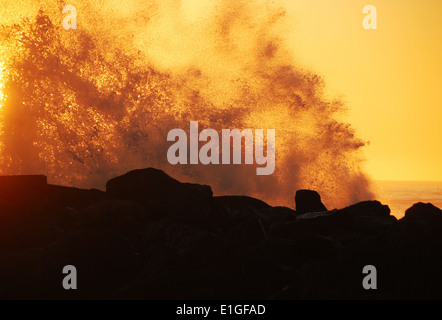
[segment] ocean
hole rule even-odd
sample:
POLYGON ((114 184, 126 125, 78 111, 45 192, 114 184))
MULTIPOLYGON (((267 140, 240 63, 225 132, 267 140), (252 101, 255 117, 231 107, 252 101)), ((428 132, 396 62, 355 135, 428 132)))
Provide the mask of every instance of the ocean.
POLYGON ((390 207, 392 214, 398 218, 398 219, 404 216, 406 209, 410 208, 412 205, 418 202, 430 203, 442 209, 442 182, 414 181, 374 181, 373 186, 378 200, 390 207))

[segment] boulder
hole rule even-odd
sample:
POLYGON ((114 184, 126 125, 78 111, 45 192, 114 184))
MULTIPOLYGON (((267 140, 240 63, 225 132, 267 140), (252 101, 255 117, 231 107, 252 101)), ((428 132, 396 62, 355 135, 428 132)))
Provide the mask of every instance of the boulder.
POLYGON ((430 203, 424 203, 420 202, 415 204, 411 208, 407 209, 403 218, 399 220, 401 228, 404 228, 404 230, 408 235, 412 234, 416 235, 419 234, 423 237, 427 239, 431 239, 438 243, 442 243, 442 210, 436 207, 430 203))
POLYGON ((266 203, 261 200, 252 197, 244 196, 218 196, 213 198, 212 204, 220 206, 231 211, 238 210, 243 210, 247 208, 251 208, 257 210, 269 208, 271 207, 266 203))
POLYGON ((391 215, 389 207, 377 201, 365 201, 340 209, 327 211, 316 191, 301 190, 296 193, 297 212, 285 207, 273 207, 258 199, 244 196, 229 196, 213 197, 209 186, 178 182, 160 170, 150 168, 132 171, 109 181, 106 192, 48 185, 44 176, 0 177, 0 254, 0 299, 7 299, 175 299, 266 299, 270 298, 297 299, 350 299, 418 298, 441 299, 442 273, 442 211, 430 204, 418 203, 406 211, 405 217, 399 221, 391 215), (67 263, 76 266, 81 277, 81 290, 62 290, 62 269, 67 263), (380 284, 378 290, 364 290, 361 285, 363 267, 369 264, 377 266, 380 284), (21 206, 31 199, 32 205, 21 206))
POLYGON ((47 187, 47 194, 48 202, 58 205, 66 207, 77 208, 81 208, 89 206, 97 203, 103 200, 106 196, 105 192, 96 189, 92 189, 88 190, 75 188, 71 187, 60 186, 48 184, 47 187))
POLYGON ((423 222, 428 222, 434 219, 435 218, 442 217, 442 210, 434 206, 433 204, 429 203, 424 203, 420 202, 413 205, 413 206, 406 210, 404 218, 407 219, 413 219, 420 220, 423 222))
POLYGON ((95 232, 112 232, 116 230, 120 233, 127 235, 132 235, 139 232, 144 232, 148 217, 142 207, 135 203, 119 200, 104 200, 88 207, 83 210, 82 219, 76 219, 80 221, 72 225, 74 230, 92 230, 95 232))
POLYGON ((294 249, 295 254, 304 258, 308 260, 319 260, 329 258, 334 256, 338 254, 343 248, 341 244, 335 239, 317 234, 310 233, 306 233, 299 236, 295 238, 295 242, 294 249))
POLYGON ((45 196, 47 184, 47 177, 43 175, 18 175, 14 176, 0 176, 0 199, 7 201, 13 204, 18 204, 22 205, 27 204, 31 204, 37 201, 41 200, 41 198, 45 196))
POLYGON ((328 211, 321 201, 321 197, 316 191, 308 190, 301 189, 296 192, 295 198, 296 206, 296 210, 297 214, 301 214, 311 212, 319 212, 328 211))
POLYGON ((208 199, 212 197, 212 191, 210 186, 201 185, 186 183, 182 183, 174 179, 161 170, 150 168, 131 171, 121 176, 109 180, 106 185, 106 192, 109 197, 116 199, 124 200, 166 198, 184 197, 189 198, 208 199))
POLYGON ((390 209, 387 205, 383 205, 378 201, 363 201, 356 204, 352 205, 340 210, 338 210, 339 214, 358 216, 383 217, 390 217, 390 209))

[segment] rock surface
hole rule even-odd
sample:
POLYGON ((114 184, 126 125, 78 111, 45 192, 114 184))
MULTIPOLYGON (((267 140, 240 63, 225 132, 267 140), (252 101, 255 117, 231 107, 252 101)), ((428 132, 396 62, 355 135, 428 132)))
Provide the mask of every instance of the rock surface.
POLYGON ((45 176, 0 178, 0 299, 280 299, 442 299, 442 211, 430 204, 416 204, 399 220, 392 216, 388 207, 377 201, 364 201, 342 209, 327 211, 316 191, 297 191, 296 211, 283 207, 273 207, 260 200, 243 196, 229 196, 213 197, 209 186, 181 183, 158 169, 149 168, 130 172, 107 182, 107 192, 47 185, 45 176), (364 290, 362 268, 372 264, 378 269, 378 290, 364 290), (74 265, 78 271, 78 290, 63 290, 64 265, 74 265))
POLYGON ((319 212, 328 211, 321 201, 321 196, 315 191, 302 189, 297 191, 295 195, 296 211, 298 214, 302 214, 310 212, 319 212))
POLYGON ((21 176, 0 176, 0 199, 9 201, 20 202, 22 205, 31 204, 44 196, 45 188, 47 184, 47 180, 46 176, 42 175, 23 175, 21 176))

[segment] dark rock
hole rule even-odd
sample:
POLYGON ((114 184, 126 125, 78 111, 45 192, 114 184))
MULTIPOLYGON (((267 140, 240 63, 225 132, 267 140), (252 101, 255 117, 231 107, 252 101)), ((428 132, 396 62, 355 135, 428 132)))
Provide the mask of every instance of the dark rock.
POLYGON ((393 216, 389 215, 389 216, 382 217, 376 216, 358 216, 354 217, 354 223, 360 227, 361 227, 369 229, 370 228, 378 228, 392 226, 396 221, 397 223, 397 218, 393 216))
POLYGON ((106 192, 48 185, 42 176, 0 178, 0 264, 0 299, 9 299, 269 299, 389 299, 442 298, 442 219, 441 210, 429 204, 415 204, 399 221, 391 215, 388 207, 377 201, 365 201, 337 210, 327 211, 316 192, 302 189, 296 193, 297 212, 285 207, 273 207, 258 199, 244 196, 230 196, 212 197, 211 187, 195 184, 181 183, 159 170, 150 168, 133 171, 109 181, 106 192), (81 290, 62 290, 62 267, 68 264, 76 266, 81 277, 81 290), (373 264, 378 270, 379 290, 363 290, 361 283, 363 266, 373 264))
POLYGON ((213 195, 213 193, 210 186, 206 185, 195 184, 189 183, 182 183, 183 186, 189 188, 187 189, 195 192, 195 193, 203 198, 211 198, 213 195))
POLYGON ((75 208, 79 208, 86 207, 101 201, 106 198, 105 192, 95 189, 87 190, 69 187, 52 185, 47 185, 47 196, 48 202, 62 206, 70 207, 75 208))
POLYGON ((283 287, 287 282, 291 280, 291 276, 292 274, 291 269, 279 264, 272 260, 262 260, 258 258, 252 258, 241 262, 241 274, 240 281, 238 281, 232 291, 229 295, 235 297, 235 299, 253 299, 260 300, 269 299, 274 293, 276 291, 283 287))
POLYGON ((226 239, 228 242, 234 244, 238 246, 246 246, 255 244, 263 241, 268 238, 266 231, 260 219, 249 219, 238 225, 227 234, 226 239))
POLYGON ((289 239, 293 239, 296 235, 296 221, 280 221, 272 224, 270 228, 270 237, 275 238, 289 239))
POLYGON ((292 240, 288 239, 284 239, 275 237, 270 237, 270 238, 255 245, 244 248, 241 252, 241 257, 250 257, 254 259, 267 260, 271 260, 276 262, 284 266, 288 267, 292 267, 299 264, 302 260, 297 254, 295 250, 295 246, 296 242, 292 240))
POLYGON ((140 204, 145 210, 146 217, 153 221, 158 221, 162 219, 166 218, 170 216, 189 216, 194 215, 201 214, 201 208, 194 203, 191 198, 179 197, 159 198, 149 199, 145 199, 143 195, 140 194, 132 199, 135 203, 140 204))
POLYGON ((270 207, 261 209, 257 211, 258 216, 264 220, 267 221, 271 222, 282 221, 292 221, 296 220, 296 213, 295 211, 291 209, 286 207, 279 206, 277 207, 270 207))
POLYGON ((433 241, 438 241, 442 242, 442 210, 429 203, 422 203, 420 202, 407 209, 403 218, 399 220, 399 228, 401 229, 401 233, 404 238, 407 234, 409 238, 419 239, 422 241, 427 241, 430 239, 433 241))
POLYGON ((167 198, 180 197, 187 197, 205 199, 211 198, 212 192, 210 186, 205 186, 187 183, 182 183, 172 178, 161 170, 150 168, 131 171, 121 176, 109 180, 106 185, 106 194, 112 198, 126 200, 133 200, 134 198, 143 199, 167 198))
POLYGON ((73 226, 75 230, 91 230, 104 232, 108 231, 109 232, 117 230, 123 234, 130 235, 137 232, 141 232, 145 229, 148 219, 146 216, 144 209, 135 203, 119 200, 106 200, 90 206, 84 209, 81 219, 73 226))
POLYGON ((321 276, 321 266, 319 262, 315 261, 306 261, 300 268, 294 271, 292 277, 292 281, 289 282, 279 290, 273 294, 272 299, 281 300, 318 299, 317 293, 321 276))
POLYGON ((31 204, 36 202, 40 200, 44 197, 46 193, 47 181, 47 177, 43 175, 23 175, 19 176, 0 176, 0 199, 7 201, 15 205, 22 205, 31 204))
POLYGON ((341 220, 337 221, 339 225, 344 227, 346 224, 345 232, 364 232, 373 236, 378 236, 382 233, 388 232, 388 231, 397 221, 396 217, 390 215, 390 210, 388 206, 382 204, 378 201, 364 201, 337 211, 331 220, 341 220))
POLYGON ((258 210, 260 209, 271 208, 268 204, 258 199, 246 196, 217 196, 213 198, 212 203, 216 205, 220 206, 229 210, 243 210, 247 208, 250 208, 258 210))
POLYGON ((338 254, 344 247, 336 240, 332 238, 316 234, 304 234, 297 237, 295 241, 294 249, 297 255, 308 260, 317 260, 326 259, 334 256, 338 254))
POLYGON ((210 263, 215 263, 224 256, 223 251, 223 246, 221 238, 216 234, 211 233, 201 229, 177 224, 170 224, 165 230, 165 234, 164 242, 166 246, 175 250, 182 259, 183 262, 182 267, 189 271, 196 268, 200 268, 210 263))
POLYGON ((429 222, 434 219, 436 218, 442 217, 442 210, 434 206, 433 204, 429 203, 424 203, 420 202, 413 205, 413 206, 406 210, 404 218, 407 219, 419 220, 425 222, 429 222))
POLYGON ((262 226, 267 236, 272 232, 272 225, 276 223, 276 224, 286 222, 294 222, 297 218, 295 211, 289 208, 285 207, 271 207, 258 210, 257 209, 256 213, 262 226))
POLYGON ((317 212, 328 211, 321 201, 320 195, 315 191, 302 189, 297 191, 295 197, 296 206, 296 210, 297 214, 301 214, 309 212, 317 212))
POLYGON ((369 231, 383 232, 385 228, 389 228, 398 220, 389 214, 389 207, 384 205, 377 201, 366 201, 338 210, 334 210, 323 212, 312 212, 301 214, 296 216, 296 221, 277 221, 271 227, 270 234, 274 237, 280 237, 288 239, 293 239, 302 234, 319 234, 325 236, 342 234, 346 233, 348 234, 369 231))
POLYGON ((339 209, 339 213, 345 215, 359 216, 382 217, 386 217, 390 216, 390 209, 387 205, 383 205, 378 201, 363 201, 340 210, 339 209))
POLYGON ((326 236, 330 234, 338 231, 343 228, 348 229, 352 228, 354 224, 353 218, 340 215, 338 215, 336 210, 325 212, 306 213, 301 215, 297 215, 295 221, 277 221, 273 224, 272 224, 270 232, 272 237, 279 237, 287 239, 294 239, 302 234, 308 234, 312 233, 324 235, 326 236))

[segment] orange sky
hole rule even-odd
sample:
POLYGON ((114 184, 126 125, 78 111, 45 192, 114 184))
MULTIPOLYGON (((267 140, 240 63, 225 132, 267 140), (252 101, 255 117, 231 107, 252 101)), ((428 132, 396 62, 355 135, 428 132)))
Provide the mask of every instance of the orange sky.
POLYGON ((440 77, 442 73, 442 20, 439 16, 442 12, 442 0, 419 0, 313 0, 303 1, 285 0, 285 4, 294 21, 293 30, 290 35, 296 58, 311 69, 325 78, 329 95, 343 97, 349 108, 349 113, 345 119, 353 125, 364 140, 370 141, 370 145, 365 148, 366 163, 365 168, 372 178, 379 180, 442 180, 442 89, 440 77), (362 9, 367 4, 376 5, 378 16, 378 30, 363 30, 362 25, 363 16, 362 9))
MULTIPOLYGON (((323 76, 327 84, 327 92, 332 97, 342 97, 350 110, 343 120, 352 124, 361 138, 371 143, 364 149, 366 160, 365 169, 374 180, 442 180, 442 168, 440 160, 442 156, 442 94, 440 76, 442 72, 442 21, 440 17, 442 10, 442 1, 436 0, 276 0, 284 5, 293 24, 285 36, 289 39, 295 58, 309 69, 323 76), (363 16, 362 9, 367 4, 375 5, 378 12, 378 30, 363 30, 362 25, 363 16)), ((182 6, 189 6, 190 20, 203 17, 207 2, 199 0, 182 0, 182 6)), ((20 0, 20 16, 36 5, 32 0, 20 0)), ((11 15, 1 9, 2 22, 7 22, 11 15)), ((11 6, 12 0, 1 1, 0 8, 11 6)))

